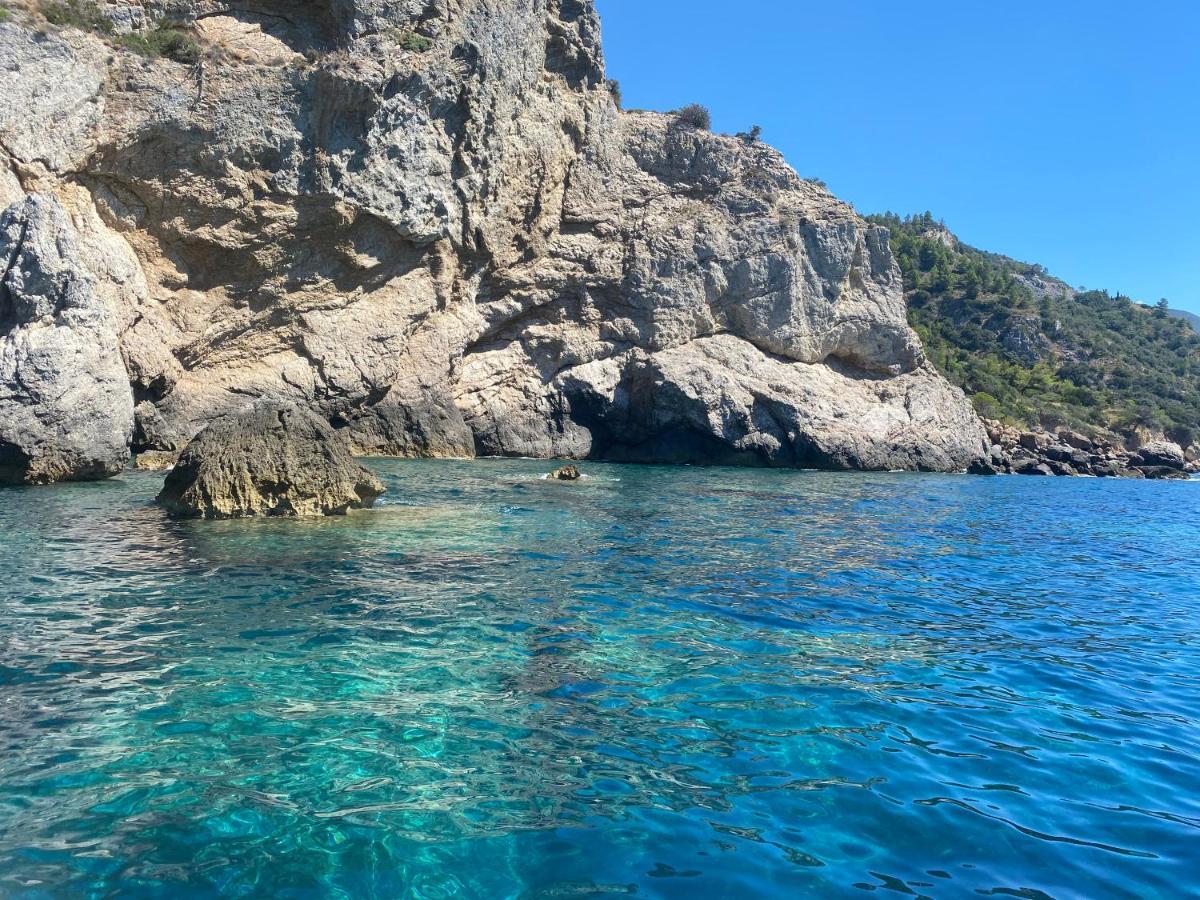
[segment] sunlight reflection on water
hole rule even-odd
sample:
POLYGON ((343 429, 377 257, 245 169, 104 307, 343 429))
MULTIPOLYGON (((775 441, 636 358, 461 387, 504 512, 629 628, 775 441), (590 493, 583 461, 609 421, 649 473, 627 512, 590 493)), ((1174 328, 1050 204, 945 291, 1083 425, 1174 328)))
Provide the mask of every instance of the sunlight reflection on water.
POLYGON ((134 472, 110 483, 0 492, 0 577, 0 894, 163 896, 555 896, 636 892, 653 896, 831 895, 872 887, 933 896, 980 890, 1058 896, 1116 893, 1173 896, 1190 877, 1200 820, 1198 492, 1187 484, 590 466, 586 483, 542 482, 545 463, 375 461, 392 489, 377 511, 332 520, 169 523, 152 504, 157 479, 134 472))

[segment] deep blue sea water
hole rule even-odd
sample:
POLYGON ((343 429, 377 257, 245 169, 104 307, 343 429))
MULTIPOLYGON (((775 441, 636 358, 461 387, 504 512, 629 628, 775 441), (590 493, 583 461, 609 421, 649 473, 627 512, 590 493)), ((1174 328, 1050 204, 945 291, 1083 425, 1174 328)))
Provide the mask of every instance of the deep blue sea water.
POLYGON ((552 898, 626 895, 657 898, 858 896, 1176 897, 1200 894, 1200 483, 881 475, 588 465, 592 478, 578 485, 539 481, 545 462, 374 462, 391 489, 379 509, 331 521, 169 522, 152 503, 161 476, 131 473, 108 483, 0 490, 0 897, 552 898))

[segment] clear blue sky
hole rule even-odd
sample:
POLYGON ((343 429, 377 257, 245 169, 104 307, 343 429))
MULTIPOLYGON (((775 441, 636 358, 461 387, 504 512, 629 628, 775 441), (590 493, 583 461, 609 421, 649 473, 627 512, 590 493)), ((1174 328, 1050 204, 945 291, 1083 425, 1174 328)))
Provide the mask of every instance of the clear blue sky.
POLYGON ((915 0, 597 0, 603 23, 609 75, 621 82, 626 107, 664 110, 699 101, 712 109, 715 130, 736 132, 756 123, 804 177, 819 177, 862 212, 931 210, 969 244, 1043 265, 1071 284, 1118 291, 1149 303, 1166 296, 1174 307, 1200 312, 1200 0, 1129 2, 1069 0, 915 0))

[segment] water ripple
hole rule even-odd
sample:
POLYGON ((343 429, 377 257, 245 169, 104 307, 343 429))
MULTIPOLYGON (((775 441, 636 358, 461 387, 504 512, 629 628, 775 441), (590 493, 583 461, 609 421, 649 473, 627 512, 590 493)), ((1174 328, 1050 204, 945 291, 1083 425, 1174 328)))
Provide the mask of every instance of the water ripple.
POLYGON ((0 493, 0 896, 296 897, 834 896, 880 890, 920 896, 1178 896, 1190 889, 1200 826, 1200 496, 1192 485, 590 466, 592 478, 571 487, 540 481, 541 463, 377 463, 392 492, 374 513, 314 522, 169 523, 152 504, 156 479, 135 473, 107 483, 0 493))

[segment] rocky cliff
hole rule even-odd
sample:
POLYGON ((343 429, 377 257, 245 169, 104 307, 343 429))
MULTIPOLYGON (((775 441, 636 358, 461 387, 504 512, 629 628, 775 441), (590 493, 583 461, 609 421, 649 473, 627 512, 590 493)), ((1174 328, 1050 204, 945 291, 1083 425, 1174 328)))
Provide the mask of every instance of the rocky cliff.
POLYGON ((901 280, 884 230, 869 225, 821 187, 798 178, 776 151, 756 141, 712 134, 671 115, 620 112, 605 77, 596 13, 590 0, 362 0, 211 2, 100 3, 101 28, 50 27, 33 5, 17 8, 0 30, 0 238, 0 454, 7 479, 43 480, 108 474, 133 451, 178 451, 206 424, 263 398, 305 403, 345 432, 357 452, 406 455, 516 455, 862 468, 960 469, 987 453, 986 435, 964 396, 935 373, 906 322, 901 280), (187 42, 183 52, 144 56, 165 34, 187 42), (49 365, 31 343, 41 333, 61 349, 49 365), (71 289, 45 289, 47 276, 71 289))

